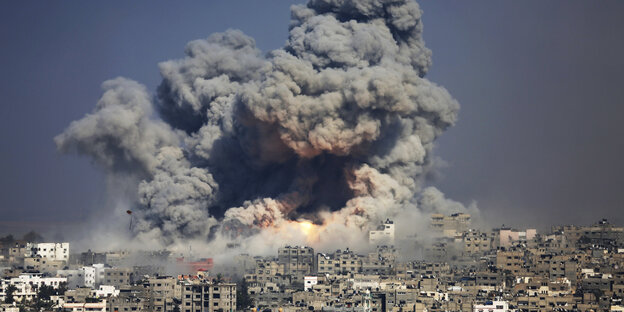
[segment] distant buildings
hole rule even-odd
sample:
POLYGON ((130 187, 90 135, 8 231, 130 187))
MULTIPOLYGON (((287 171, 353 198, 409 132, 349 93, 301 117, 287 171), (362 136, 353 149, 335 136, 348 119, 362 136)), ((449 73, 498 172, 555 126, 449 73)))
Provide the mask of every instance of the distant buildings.
POLYGON ((45 304, 55 311, 86 311, 223 312, 236 311, 238 299, 246 312, 255 307, 256 312, 292 312, 325 311, 344 312, 541 311, 621 311, 624 303, 624 229, 602 220, 589 226, 555 226, 550 233, 538 234, 534 229, 514 230, 509 228, 482 230, 470 229, 470 215, 454 214, 447 216, 434 215, 431 221, 431 245, 426 247, 423 259, 391 245, 395 223, 389 220, 368 235, 371 245, 365 254, 348 248, 329 252, 316 253, 313 248, 302 246, 284 246, 271 256, 237 255, 226 261, 230 269, 210 260, 186 261, 165 251, 109 251, 98 253, 89 251, 66 258, 57 256, 63 245, 11 244, 0 249, 0 300, 14 300, 15 304, 0 304, 0 312, 15 312, 22 304, 32 310, 41 310, 37 305, 45 304), (185 275, 168 276, 158 263, 184 271, 197 271, 185 275))

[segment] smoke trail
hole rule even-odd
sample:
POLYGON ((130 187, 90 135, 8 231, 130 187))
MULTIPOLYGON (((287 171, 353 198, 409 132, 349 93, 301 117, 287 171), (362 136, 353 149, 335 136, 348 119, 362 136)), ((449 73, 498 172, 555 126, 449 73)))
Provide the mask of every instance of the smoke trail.
MULTIPOLYGON (((344 235, 342 241, 361 242, 364 232, 382 220, 410 215, 421 221, 428 212, 445 210, 449 203, 438 190, 428 189, 420 196, 426 173, 432 170, 431 152, 435 139, 456 121, 459 105, 446 90, 424 78, 431 63, 431 52, 425 47, 422 37, 421 11, 416 2, 408 0, 311 0, 305 5, 293 6, 289 37, 285 46, 263 57, 253 39, 236 30, 230 30, 188 43, 183 59, 167 61, 159 65, 163 79, 153 103, 143 85, 120 77, 104 83, 104 94, 93 113, 73 123, 55 139, 60 151, 89 155, 110 174, 132 176, 137 180, 137 236, 171 244, 188 240, 253 242, 257 237, 285 235, 291 228, 292 220, 310 219, 319 225, 317 243, 330 243, 333 238, 344 235), (155 107, 159 118, 152 116, 155 107)), ((460 203, 452 210, 466 210, 460 203)))

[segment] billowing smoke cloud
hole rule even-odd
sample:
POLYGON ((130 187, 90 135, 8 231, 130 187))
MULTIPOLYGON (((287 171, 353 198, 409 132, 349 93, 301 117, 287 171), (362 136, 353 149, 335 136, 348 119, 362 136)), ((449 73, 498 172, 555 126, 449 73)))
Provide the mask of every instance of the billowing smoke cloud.
POLYGON ((183 59, 167 61, 159 64, 163 79, 154 101, 142 85, 121 77, 104 83, 104 94, 93 113, 73 123, 55 139, 59 149, 89 155, 110 174, 134 177, 137 185, 136 210, 138 223, 134 230, 138 237, 173 244, 191 239, 220 244, 231 242, 256 246, 259 239, 276 243, 292 239, 330 247, 338 236, 341 242, 357 244, 366 238, 365 232, 387 218, 411 217, 404 222, 422 222, 428 213, 466 210, 461 204, 444 199, 442 193, 432 188, 422 189, 426 174, 433 169, 431 153, 435 139, 456 121, 459 105, 446 90, 423 78, 431 64, 431 52, 425 47, 422 37, 421 11, 416 2, 408 0, 311 0, 305 5, 293 6, 289 37, 284 47, 263 56, 253 39, 236 30, 230 30, 188 43, 183 59), (314 235, 299 235, 296 220, 310 220, 316 224, 314 235))

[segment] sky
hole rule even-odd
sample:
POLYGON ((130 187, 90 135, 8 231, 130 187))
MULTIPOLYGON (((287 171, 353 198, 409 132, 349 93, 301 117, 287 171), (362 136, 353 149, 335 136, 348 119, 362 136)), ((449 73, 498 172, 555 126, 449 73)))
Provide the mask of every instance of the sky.
MULTIPOLYGON (((552 224, 576 223, 587 224, 604 217, 618 224, 624 224, 624 196, 620 189, 624 182, 624 163, 620 160, 624 151, 624 87, 624 1, 574 1, 560 2, 526 1, 421 1, 427 46, 433 51, 433 66, 427 77, 448 89, 462 106, 457 125, 443 134, 437 143, 436 155, 447 163, 432 184, 444 191, 448 197, 466 203, 476 201, 484 216, 493 225, 535 226, 543 228, 552 224)), ((266 52, 280 47, 286 39, 290 5, 301 1, 242 1, 175 2, 159 1, 64 2, 24 1, 3 3, 0 12, 0 95, 0 138, 3 144, 0 160, 0 232, 23 232, 31 229, 61 233, 107 209, 104 175, 85 158, 58 153, 52 139, 71 122, 92 111, 101 93, 101 82, 121 75, 139 81, 153 92, 160 81, 157 62, 182 57, 185 43, 231 28, 238 29, 255 38, 258 47, 266 52)))

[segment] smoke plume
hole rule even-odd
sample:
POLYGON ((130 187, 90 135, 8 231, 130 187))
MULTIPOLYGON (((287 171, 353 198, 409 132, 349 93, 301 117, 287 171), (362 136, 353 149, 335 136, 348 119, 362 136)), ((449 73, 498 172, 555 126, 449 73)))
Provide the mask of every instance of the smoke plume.
POLYGON ((60 151, 88 155, 111 176, 132 177, 136 183, 136 198, 132 204, 138 221, 133 230, 138 238, 170 245, 196 239, 219 247, 229 242, 252 248, 291 240, 329 248, 338 242, 358 244, 366 240, 366 232, 387 218, 424 227, 428 213, 465 210, 461 204, 446 200, 441 192, 432 188, 423 189, 426 175, 433 170, 432 150, 435 139, 456 121, 459 105, 446 90, 424 78, 431 64, 431 52, 425 47, 422 36, 421 10, 416 2, 408 0, 310 0, 307 4, 293 6, 288 40, 284 47, 264 55, 256 46, 253 39, 236 30, 230 30, 188 43, 184 58, 158 64, 163 78, 154 98, 140 83, 119 77, 103 83, 104 94, 93 112, 74 122, 54 139, 60 151))

